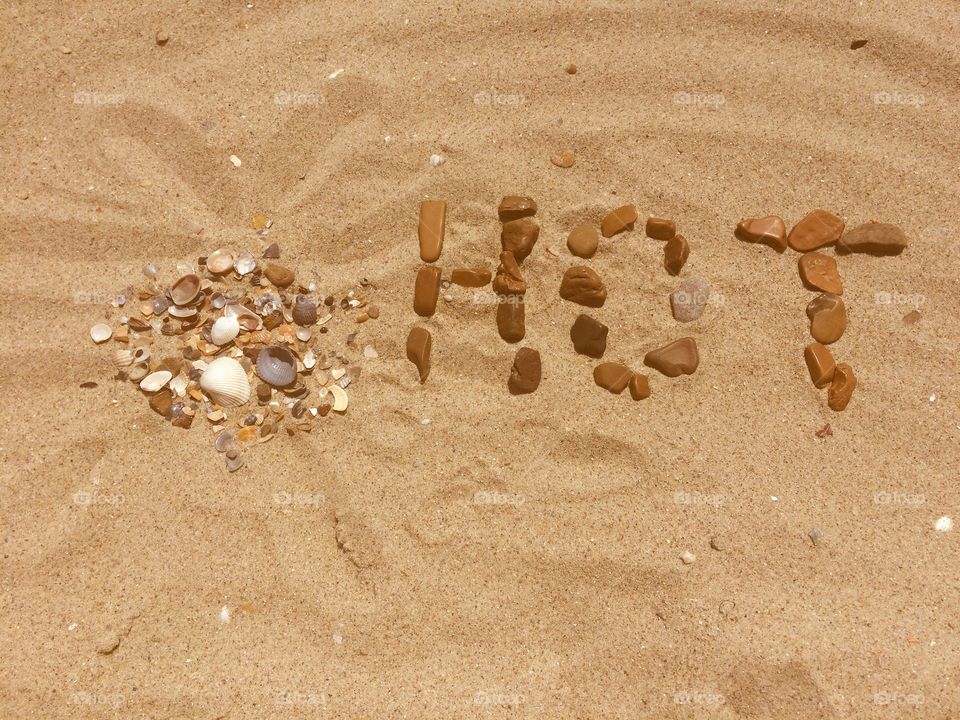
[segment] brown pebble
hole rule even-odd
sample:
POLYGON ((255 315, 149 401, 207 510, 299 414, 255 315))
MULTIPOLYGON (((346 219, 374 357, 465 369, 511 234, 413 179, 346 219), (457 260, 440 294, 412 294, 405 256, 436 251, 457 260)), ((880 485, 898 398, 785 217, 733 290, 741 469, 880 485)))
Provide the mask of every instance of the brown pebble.
POLYGON ((572 266, 565 272, 560 287, 560 296, 564 299, 584 306, 598 308, 603 306, 607 296, 607 291, 599 275, 590 268, 583 266, 572 266))
POLYGON ((574 228, 569 235, 567 241, 567 246, 570 252, 574 255, 583 258, 591 258, 597 251, 599 240, 599 234, 596 228, 589 224, 581 224, 574 228))
POLYGON ((772 215, 764 217, 745 219, 738 224, 735 231, 735 236, 742 241, 755 243, 766 244, 778 252, 783 253, 787 247, 787 236, 785 223, 779 216, 772 215))
POLYGON ((837 243, 837 252, 841 254, 864 253, 876 256, 889 256, 898 255, 907 247, 907 239, 903 231, 896 225, 885 223, 870 222, 859 226, 846 233, 837 243))
POLYGON ((318 408, 318 414, 322 417, 326 417, 330 412, 333 406, 329 403, 323 403, 318 408))
POLYGON ((457 268, 452 271, 451 278, 452 283, 465 287, 477 288, 486 286, 491 283, 492 273, 488 268, 457 268))
POLYGON ((912 310, 905 315, 902 319, 905 325, 911 325, 915 324, 920 321, 921 317, 921 313, 916 310, 912 310))
POLYGON ((499 334, 503 340, 509 343, 517 343, 525 337, 525 308, 523 295, 503 295, 498 302, 496 320, 499 334))
POLYGON ((165 388, 150 397, 149 402, 149 407, 155 412, 165 418, 169 418, 173 401, 173 397, 172 393, 169 389, 165 388))
POLYGON ((541 378, 541 359, 538 351, 525 347, 517 350, 508 382, 509 392, 514 395, 526 394, 533 392, 538 388, 541 378))
POLYGON ((380 311, 379 306, 375 305, 369 305, 366 309, 366 313, 370 319, 376 319, 380 316, 380 311))
POLYGON ((169 32, 163 29, 156 31, 155 40, 156 44, 161 46, 166 45, 170 38, 169 32))
POLYGON ((524 259, 530 255, 539 236, 540 228, 531 218, 526 217, 504 223, 502 227, 501 238, 502 249, 513 253, 518 263, 522 263, 524 259))
POLYGON ((859 39, 851 42, 850 47, 851 50, 855 50, 859 49, 863 47, 867 44, 868 40, 864 39, 859 39))
POLYGON ((517 220, 521 218, 535 215, 538 209, 537 204, 532 198, 524 196, 506 196, 501 200, 498 210, 498 217, 501 222, 507 222, 517 220))
POLYGON ((493 290, 499 295, 523 295, 527 289, 527 284, 522 275, 518 264, 512 252, 505 249, 500 255, 500 263, 492 284, 493 290))
POLYGON ((839 363, 836 367, 833 378, 828 393, 828 406, 835 411, 843 411, 847 406, 857 385, 857 381, 852 368, 848 363, 839 363))
POLYGON ((844 221, 837 216, 827 211, 818 209, 810 213, 796 224, 789 233, 787 240, 790 247, 799 252, 808 252, 816 249, 834 244, 840 238, 845 226, 844 221))
POLYGON ((597 365, 593 371, 593 376, 596 384, 601 387, 615 394, 620 394, 627 386, 633 376, 633 372, 627 367, 619 363, 608 362, 597 365))
POLYGON ((269 245, 264 251, 262 257, 266 259, 276 259, 280 257, 280 249, 278 243, 274 242, 269 245))
POLYGON ((572 64, 568 64, 565 68, 565 72, 568 74, 573 75, 577 73, 577 67, 576 65, 571 63, 572 64))
POLYGON ((264 403, 268 402, 272 396, 272 387, 268 384, 260 382, 257 386, 256 391, 258 400, 264 403))
POLYGON ((635 205, 624 205, 612 211, 604 217, 601 223, 601 232, 604 238, 609 238, 617 234, 628 230, 632 230, 638 217, 638 213, 635 205))
POLYGON ((644 358, 644 364, 657 370, 669 377, 676 377, 682 374, 692 374, 697 369, 699 362, 698 348, 694 339, 690 337, 684 337, 665 346, 647 353, 644 358))
POLYGON ((441 274, 441 268, 433 266, 421 267, 416 276, 413 307, 416 314, 422 317, 430 317, 435 313, 440 290, 441 274))
POLYGON ((634 400, 640 400, 648 398, 651 393, 648 377, 642 374, 636 373, 630 379, 628 385, 631 395, 634 400))
POLYGON ((270 263, 263 273, 272 284, 279 288, 285 288, 292 284, 295 278, 294 272, 288 268, 278 264, 270 263))
POLYGON ((689 245, 683 235, 677 235, 668 241, 664 247, 664 266, 668 273, 675 276, 679 274, 688 258, 690 250, 689 245))
POLYGON ((570 168, 576 163, 576 155, 570 150, 563 150, 551 157, 551 163, 560 168, 570 168))
POLYGON ((804 358, 813 384, 818 388, 822 388, 831 383, 834 374, 836 364, 833 356, 829 349, 819 342, 815 342, 807 345, 804 350, 804 358))
POLYGON ((835 258, 818 252, 812 252, 801 255, 798 261, 799 272, 802 281, 807 288, 840 295, 843 291, 843 287, 835 258))
POLYGON ((595 319, 585 314, 580 314, 571 327, 570 336, 576 352, 594 358, 601 358, 605 351, 609 328, 595 319))
POLYGON ((442 251, 445 228, 446 202, 441 200, 429 200, 421 202, 418 231, 420 254, 422 262, 432 263, 439 259, 442 251))
POLYGON ((847 316, 842 298, 833 294, 825 293, 818 296, 807 305, 806 313, 811 322, 810 333, 815 340, 826 345, 835 342, 842 336, 847 324, 847 316))
POLYGON ((431 367, 431 363, 432 337, 430 332, 424 328, 420 327, 414 327, 409 332, 406 344, 406 351, 407 357, 417 368, 419 374, 420 382, 424 383, 428 377, 431 367))
POLYGON ((661 218, 650 217, 646 222, 645 228, 645 232, 647 236, 655 240, 666 241, 673 239, 676 234, 676 224, 673 220, 661 218))

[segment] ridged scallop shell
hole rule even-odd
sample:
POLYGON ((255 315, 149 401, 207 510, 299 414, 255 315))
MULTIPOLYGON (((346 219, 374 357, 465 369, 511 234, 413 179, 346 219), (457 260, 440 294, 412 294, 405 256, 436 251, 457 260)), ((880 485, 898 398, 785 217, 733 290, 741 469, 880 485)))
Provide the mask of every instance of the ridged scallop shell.
POLYGON ((201 289, 201 279, 195 274, 191 273, 183 276, 176 281, 170 289, 170 297, 176 305, 187 305, 196 299, 201 289))
POLYGON ((236 338, 240 330, 240 325, 236 316, 224 316, 215 321, 210 331, 210 337, 212 342, 220 346, 228 344, 236 338))
POLYGON ((165 370, 159 370, 148 375, 142 379, 139 386, 143 390, 147 392, 156 392, 163 388, 173 377, 172 372, 165 370))
POLYGON ((317 308, 315 303, 307 297, 303 295, 299 295, 296 300, 291 313, 293 321, 299 325, 304 326, 310 326, 316 323, 317 319, 317 308))
POLYGON ((258 376, 267 383, 276 387, 285 387, 295 382, 297 373, 296 359, 290 351, 283 347, 274 345, 262 349, 257 355, 256 370, 258 376))
POLYGON ((120 368, 124 368, 133 364, 134 360, 134 352, 125 348, 118 349, 111 355, 111 360, 115 367, 120 368))
POLYGON ((245 404, 250 398, 250 387, 246 373, 238 361, 228 357, 220 357, 211 362, 201 376, 200 381, 200 387, 217 403, 226 407, 235 407, 245 404))
POLYGON ((222 274, 228 272, 233 268, 234 260, 232 253, 223 249, 218 249, 209 255, 206 260, 206 266, 209 271, 214 274, 222 274))

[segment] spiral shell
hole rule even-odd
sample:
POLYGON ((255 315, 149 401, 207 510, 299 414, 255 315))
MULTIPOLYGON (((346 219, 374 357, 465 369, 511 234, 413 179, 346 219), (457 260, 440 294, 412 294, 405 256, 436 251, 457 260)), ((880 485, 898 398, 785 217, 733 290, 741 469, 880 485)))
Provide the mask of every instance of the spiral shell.
POLYGON ((239 362, 229 357, 221 357, 212 361, 203 372, 200 379, 200 386, 217 403, 226 407, 235 407, 245 404, 250 398, 250 386, 245 372, 239 362))
POLYGON ((291 352, 282 346, 274 345, 262 349, 257 356, 256 371, 260 378, 270 385, 277 387, 284 387, 292 384, 296 380, 297 372, 296 360, 291 352))
POLYGON ((301 326, 311 326, 317 322, 317 307, 315 302, 305 295, 298 295, 295 303, 292 309, 292 318, 295 323, 301 326))

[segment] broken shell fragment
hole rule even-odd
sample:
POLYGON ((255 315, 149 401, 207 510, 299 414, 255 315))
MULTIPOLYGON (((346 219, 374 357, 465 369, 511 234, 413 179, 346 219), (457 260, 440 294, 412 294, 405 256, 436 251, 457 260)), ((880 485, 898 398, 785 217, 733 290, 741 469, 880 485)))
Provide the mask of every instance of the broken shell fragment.
POLYGON ((250 398, 250 387, 247 375, 240 363, 231 357, 220 357, 211 362, 201 376, 200 381, 200 387, 217 403, 226 407, 235 407, 245 404, 250 398))
POLYGON ((264 348, 258 353, 256 363, 256 371, 258 376, 267 383, 276 387, 284 387, 292 384, 296 379, 296 360, 290 351, 280 345, 275 345, 264 348))
POLYGON ((224 309, 224 317, 235 316, 241 328, 249 332, 253 332, 262 329, 262 320, 256 313, 241 305, 227 305, 224 309))
POLYGON ((338 385, 334 384, 329 386, 329 390, 334 399, 333 407, 332 409, 337 412, 344 412, 348 406, 348 397, 346 391, 338 385))
POLYGON ((90 332, 91 337, 95 343, 100 344, 110 339, 113 334, 112 328, 108 325, 103 323, 99 323, 91 327, 90 332))
POLYGON ((183 276, 177 280, 170 289, 170 297, 176 305, 180 306, 187 305, 195 300, 199 294, 201 289, 201 279, 195 274, 191 273, 183 276))

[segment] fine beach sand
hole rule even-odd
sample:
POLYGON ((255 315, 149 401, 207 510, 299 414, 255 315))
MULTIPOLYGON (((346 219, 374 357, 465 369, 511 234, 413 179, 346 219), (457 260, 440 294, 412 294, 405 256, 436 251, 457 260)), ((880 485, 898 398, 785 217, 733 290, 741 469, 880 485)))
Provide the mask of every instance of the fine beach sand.
POLYGON ((935 532, 940 516, 960 517, 960 401, 958 395, 960 12, 947 0, 816 4, 596 2, 367 3, 213 2, 101 3, 9 2, 1 10, 0 202, 4 421, 0 439, 3 558, 0 580, 0 717, 342 718, 951 718, 960 716, 957 531, 935 532), (376 285, 381 317, 357 328, 380 355, 351 387, 348 413, 247 451, 245 468, 228 474, 203 422, 186 432, 161 421, 134 386, 114 381, 107 350, 90 342, 89 326, 118 313, 107 304, 155 261, 165 278, 219 246, 258 250, 250 220, 266 212, 285 262, 335 294, 367 277, 376 285), (541 351, 544 377, 537 393, 513 398, 505 388, 515 350, 498 337, 492 307, 456 285, 427 324, 434 336, 433 370, 424 386, 404 356, 418 258, 416 224, 422 198, 449 201, 443 267, 497 264, 499 199, 506 194, 531 195, 539 204, 540 241, 523 266, 528 283, 526 345, 541 351), (860 383, 846 412, 833 413, 807 376, 801 352, 809 337, 795 255, 737 241, 731 233, 740 218, 776 213, 790 225, 820 206, 856 225, 873 219, 901 225, 911 242, 901 257, 840 256, 850 324, 833 353, 854 367, 860 383), (689 378, 649 374, 653 396, 639 403, 594 386, 591 359, 574 354, 567 332, 580 309, 558 297, 569 230, 625 203, 677 221, 692 250, 679 280, 663 271, 661 246, 638 229, 604 242, 590 262, 609 288, 607 305, 589 313, 611 327, 606 358, 640 370, 645 352, 688 334, 700 345, 701 367, 689 378), (674 322, 667 299, 683 277, 708 279, 716 295, 700 321, 674 322), (570 170, 548 162, 563 147, 578 157, 570 170))

